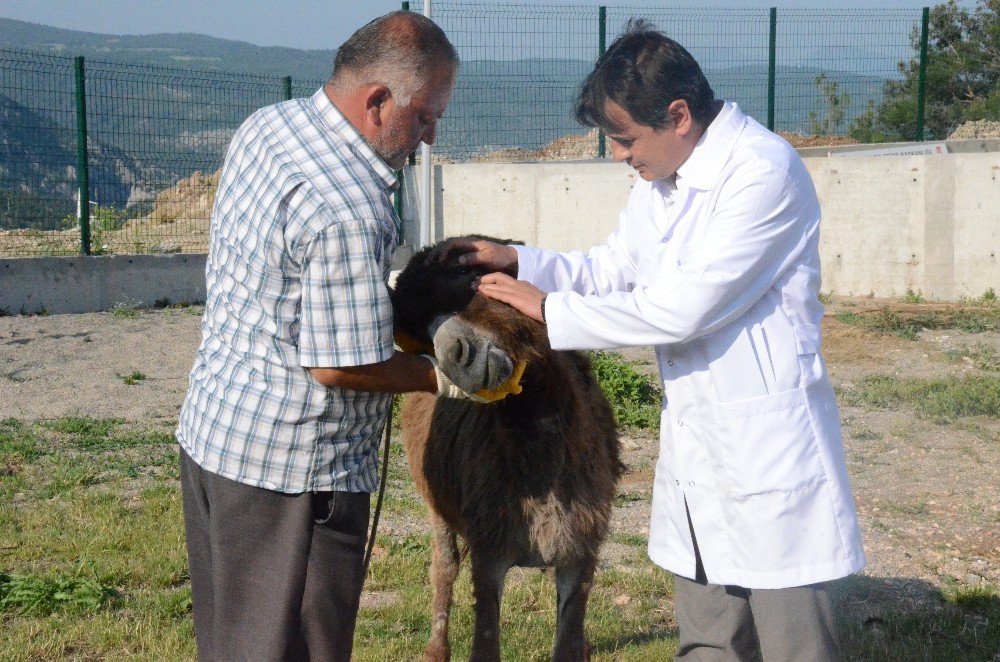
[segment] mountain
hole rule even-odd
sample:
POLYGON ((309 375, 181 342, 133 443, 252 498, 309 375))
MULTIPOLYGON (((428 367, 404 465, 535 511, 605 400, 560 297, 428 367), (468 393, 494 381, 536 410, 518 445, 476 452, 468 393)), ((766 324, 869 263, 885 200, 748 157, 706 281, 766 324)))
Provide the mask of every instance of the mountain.
MULTIPOLYGON (((285 98, 282 76, 292 76, 294 97, 310 95, 327 77, 336 51, 264 47, 194 34, 106 35, 54 28, 8 19, 0 20, 0 218, 27 217, 16 210, 26 205, 37 211, 30 227, 49 226, 75 209, 76 120, 73 62, 69 56, 82 55, 87 59, 88 131, 94 196, 100 204, 142 213, 142 204, 196 172, 215 173, 233 132, 252 111, 285 98)), ((581 59, 521 59, 463 61, 448 113, 439 126, 435 156, 459 162, 492 153, 528 154, 564 136, 586 134, 572 116, 579 85, 594 64, 581 59)), ((778 65, 776 89, 776 129, 803 134, 812 133, 812 117, 825 118, 827 106, 816 79, 822 73, 850 97, 841 131, 881 93, 885 78, 860 73, 778 65)), ((767 123, 767 61, 734 66, 718 59, 705 62, 704 70, 718 97, 736 102, 760 123, 767 123)))
POLYGON ((281 47, 263 47, 244 42, 187 33, 169 33, 145 35, 109 35, 57 28, 12 19, 0 18, 0 48, 25 49, 52 55, 71 56, 82 55, 87 59, 159 66, 246 73, 267 76, 290 76, 294 79, 325 80, 332 70, 336 50, 310 50, 281 47))

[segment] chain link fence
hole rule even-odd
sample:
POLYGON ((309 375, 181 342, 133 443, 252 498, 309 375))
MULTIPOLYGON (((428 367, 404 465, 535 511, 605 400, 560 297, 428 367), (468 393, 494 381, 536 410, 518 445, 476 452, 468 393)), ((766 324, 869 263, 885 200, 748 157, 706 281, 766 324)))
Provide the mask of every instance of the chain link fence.
MULTIPOLYGON (((436 1, 433 16, 457 46, 463 62, 447 117, 441 123, 433 157, 440 162, 519 161, 604 158, 604 137, 580 127, 573 118, 573 101, 595 59, 633 17, 644 18, 686 47, 701 64, 718 97, 737 102, 748 113, 781 133, 843 137, 854 122, 880 102, 886 81, 900 78, 899 63, 913 60, 923 15, 920 10, 798 10, 502 5, 436 1)), ((237 126, 256 109, 283 99, 312 94, 323 81, 154 67, 0 49, 0 257, 116 253, 205 252, 208 220, 225 148, 237 126)))

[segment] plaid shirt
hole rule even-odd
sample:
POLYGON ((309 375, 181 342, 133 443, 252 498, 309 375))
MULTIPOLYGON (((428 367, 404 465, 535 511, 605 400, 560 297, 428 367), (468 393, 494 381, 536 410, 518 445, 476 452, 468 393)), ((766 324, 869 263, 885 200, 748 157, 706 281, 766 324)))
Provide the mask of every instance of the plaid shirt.
POLYGON ((376 485, 379 436, 391 404, 391 395, 326 388, 313 379, 305 367, 343 367, 378 363, 393 354, 392 313, 386 283, 400 228, 390 195, 397 185, 395 175, 320 89, 310 98, 287 101, 256 111, 236 132, 228 150, 213 209, 206 274, 207 292, 202 335, 177 431, 177 440, 194 461, 205 469, 238 482, 289 493, 324 490, 373 491, 376 485))

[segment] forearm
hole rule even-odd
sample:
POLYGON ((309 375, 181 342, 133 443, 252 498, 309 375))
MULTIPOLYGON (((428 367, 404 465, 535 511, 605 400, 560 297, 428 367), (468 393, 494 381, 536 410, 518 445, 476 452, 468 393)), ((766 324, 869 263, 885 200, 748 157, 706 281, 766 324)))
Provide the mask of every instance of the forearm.
POLYGON ((437 381, 433 365, 430 361, 419 355, 396 352, 388 360, 374 364, 338 368, 324 367, 308 368, 312 376, 320 383, 329 388, 336 388, 359 391, 397 393, 420 391, 433 393, 437 391, 437 381))

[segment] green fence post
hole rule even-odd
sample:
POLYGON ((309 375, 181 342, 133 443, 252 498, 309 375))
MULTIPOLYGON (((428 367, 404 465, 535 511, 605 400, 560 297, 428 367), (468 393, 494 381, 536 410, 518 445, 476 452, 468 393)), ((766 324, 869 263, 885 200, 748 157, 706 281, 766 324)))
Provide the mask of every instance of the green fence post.
MULTIPOLYGON (((606 53, 607 25, 607 17, 606 6, 599 6, 599 57, 606 53)), ((603 129, 599 129, 598 134, 598 145, 597 154, 598 158, 606 158, 606 137, 603 129)))
POLYGON ((402 11, 406 11, 406 12, 410 11, 410 4, 408 1, 404 1, 401 3, 401 7, 402 11))
POLYGON ((916 126, 915 141, 924 141, 924 134, 926 95, 926 76, 928 53, 929 27, 929 8, 925 6, 922 10, 922 17, 920 51, 917 103, 916 126))
POLYGON ((79 202, 78 212, 81 237, 81 250, 84 255, 90 255, 91 251, 89 222, 90 214, 87 132, 85 86, 84 61, 84 56, 76 56, 75 62, 76 103, 77 119, 77 179, 79 202))
POLYGON ((768 113, 767 128, 771 131, 775 131, 775 101, 776 79, 776 50, 777 8, 771 6, 770 11, 769 42, 769 61, 768 84, 768 113))
POLYGON ((283 79, 283 96, 286 101, 292 99, 292 80, 291 76, 284 76, 283 79))

